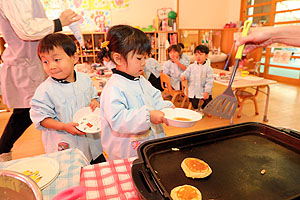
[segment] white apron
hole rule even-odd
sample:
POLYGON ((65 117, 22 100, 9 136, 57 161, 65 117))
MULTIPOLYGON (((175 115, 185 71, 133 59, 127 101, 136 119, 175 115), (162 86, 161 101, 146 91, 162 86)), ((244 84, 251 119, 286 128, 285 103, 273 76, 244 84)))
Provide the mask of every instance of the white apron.
POLYGON ((38 57, 37 52, 38 40, 42 38, 46 35, 54 32, 54 22, 46 17, 45 12, 40 0, 0 0, 0 31, 4 39, 8 45, 2 56, 3 62, 3 66, 1 74, 1 89, 4 103, 6 104, 11 108, 28 108, 30 107, 29 103, 37 87, 45 78, 45 74, 41 62, 38 57))

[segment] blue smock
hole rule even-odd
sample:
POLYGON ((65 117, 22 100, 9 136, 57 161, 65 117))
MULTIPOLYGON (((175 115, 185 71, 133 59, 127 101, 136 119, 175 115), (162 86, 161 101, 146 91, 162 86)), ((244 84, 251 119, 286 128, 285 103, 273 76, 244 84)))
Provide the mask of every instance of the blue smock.
POLYGON ((213 70, 208 62, 206 62, 202 65, 203 64, 198 64, 196 61, 188 67, 188 68, 181 74, 185 76, 188 82, 188 96, 189 98, 193 98, 195 97, 202 100, 204 92, 208 92, 210 95, 212 94, 213 82, 214 81, 213 70))
POLYGON ((102 146, 109 160, 122 159, 137 156, 137 147, 143 142, 152 139, 163 137, 165 136, 162 124, 155 125, 150 122, 150 110, 160 110, 164 108, 171 107, 173 104, 169 101, 164 101, 161 95, 161 92, 155 88, 142 76, 133 80, 120 74, 114 73, 105 86, 100 98, 101 122, 101 126, 102 132, 101 136, 102 146))
POLYGON ((53 119, 64 123, 73 122, 73 116, 78 110, 89 105, 92 99, 98 98, 98 93, 96 89, 92 84, 92 81, 88 75, 80 72, 76 72, 76 81, 71 83, 60 83, 49 77, 38 87, 31 101, 30 117, 37 129, 42 131, 42 140, 46 153, 50 153, 58 151, 58 145, 61 143, 67 143, 70 148, 77 148, 82 151, 89 161, 92 159, 96 159, 102 152, 100 133, 81 135, 73 135, 65 131, 50 129, 44 127, 39 123, 46 118, 53 118, 53 119))

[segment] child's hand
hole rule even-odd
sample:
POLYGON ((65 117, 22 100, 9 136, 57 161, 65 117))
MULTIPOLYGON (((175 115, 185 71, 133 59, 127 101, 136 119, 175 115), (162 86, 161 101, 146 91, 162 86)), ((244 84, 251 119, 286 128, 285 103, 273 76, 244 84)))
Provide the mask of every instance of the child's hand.
POLYGON ((77 129, 76 126, 80 125, 79 124, 74 122, 68 122, 70 123, 65 123, 63 129, 63 130, 68 132, 72 134, 73 135, 84 135, 87 134, 77 129))
POLYGON ((203 97, 204 99, 208 99, 209 97, 209 93, 208 92, 204 92, 203 97))
POLYGON ((90 102, 89 106, 92 110, 93 111, 98 107, 100 107, 100 105, 98 101, 96 99, 92 99, 91 104, 90 102))
POLYGON ((150 119, 151 123, 156 124, 164 123, 168 125, 167 121, 164 117, 165 114, 162 111, 158 110, 151 110, 150 113, 150 119))

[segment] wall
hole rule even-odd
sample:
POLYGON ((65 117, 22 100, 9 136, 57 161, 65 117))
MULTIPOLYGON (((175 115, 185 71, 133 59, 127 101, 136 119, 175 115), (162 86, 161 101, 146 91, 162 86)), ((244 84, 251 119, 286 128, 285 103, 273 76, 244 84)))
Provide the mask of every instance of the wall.
POLYGON ((231 22, 229 21, 235 22, 239 22, 241 0, 179 0, 179 29, 191 29, 195 28, 208 29, 219 29, 223 28, 225 24, 231 22))
POLYGON ((121 24, 126 24, 134 26, 146 27, 153 24, 153 19, 155 19, 156 15, 157 9, 162 8, 170 8, 174 11, 177 12, 177 0, 131 0, 130 3, 129 8, 124 9, 112 10, 111 13, 112 21, 112 25, 121 24))
MULTIPOLYGON (((221 29, 226 23, 239 21, 241 0, 179 0, 179 28, 182 29, 186 28, 217 29, 221 29)), ((112 10, 111 13, 112 21, 112 25, 120 24, 129 24, 129 25, 145 27, 152 24, 155 17, 156 11, 159 8, 165 8, 169 7, 176 12, 177 10, 177 0, 131 0, 129 8, 125 9, 112 10)))

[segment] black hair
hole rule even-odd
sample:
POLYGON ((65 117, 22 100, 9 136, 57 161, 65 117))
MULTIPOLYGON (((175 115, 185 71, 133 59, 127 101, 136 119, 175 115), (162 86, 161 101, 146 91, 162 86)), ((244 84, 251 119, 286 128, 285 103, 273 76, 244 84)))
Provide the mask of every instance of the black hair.
POLYGON ((109 51, 107 47, 102 47, 104 48, 100 48, 99 53, 98 51, 97 56, 98 58, 100 63, 103 65, 103 58, 110 58, 109 53, 109 51))
POLYGON ((180 45, 172 45, 168 47, 167 51, 168 55, 168 59, 170 59, 169 54, 172 50, 173 50, 179 53, 180 58, 182 54, 182 53, 180 45))
POLYGON ((72 38, 67 35, 60 33, 52 33, 47 35, 39 42, 38 49, 38 55, 40 55, 42 53, 48 53, 54 49, 54 47, 59 47, 63 48, 63 49, 68 56, 73 56, 76 52, 77 48, 72 38))
POLYGON ((198 51, 203 52, 201 53, 209 54, 209 48, 207 46, 203 45, 199 45, 195 48, 194 53, 196 53, 198 51))
POLYGON ((103 53, 98 53, 98 57, 101 61, 106 54, 113 61, 114 61, 111 57, 111 52, 115 52, 120 53, 123 57, 127 59, 128 53, 132 51, 133 51, 133 53, 141 54, 145 53, 150 54, 151 50, 151 44, 149 39, 146 34, 142 31, 136 28, 132 27, 128 25, 115 25, 109 29, 107 34, 106 41, 110 41, 106 48, 102 48, 103 53))
POLYGON ((178 43, 178 45, 182 48, 180 49, 184 49, 184 47, 185 47, 183 43, 178 43))

